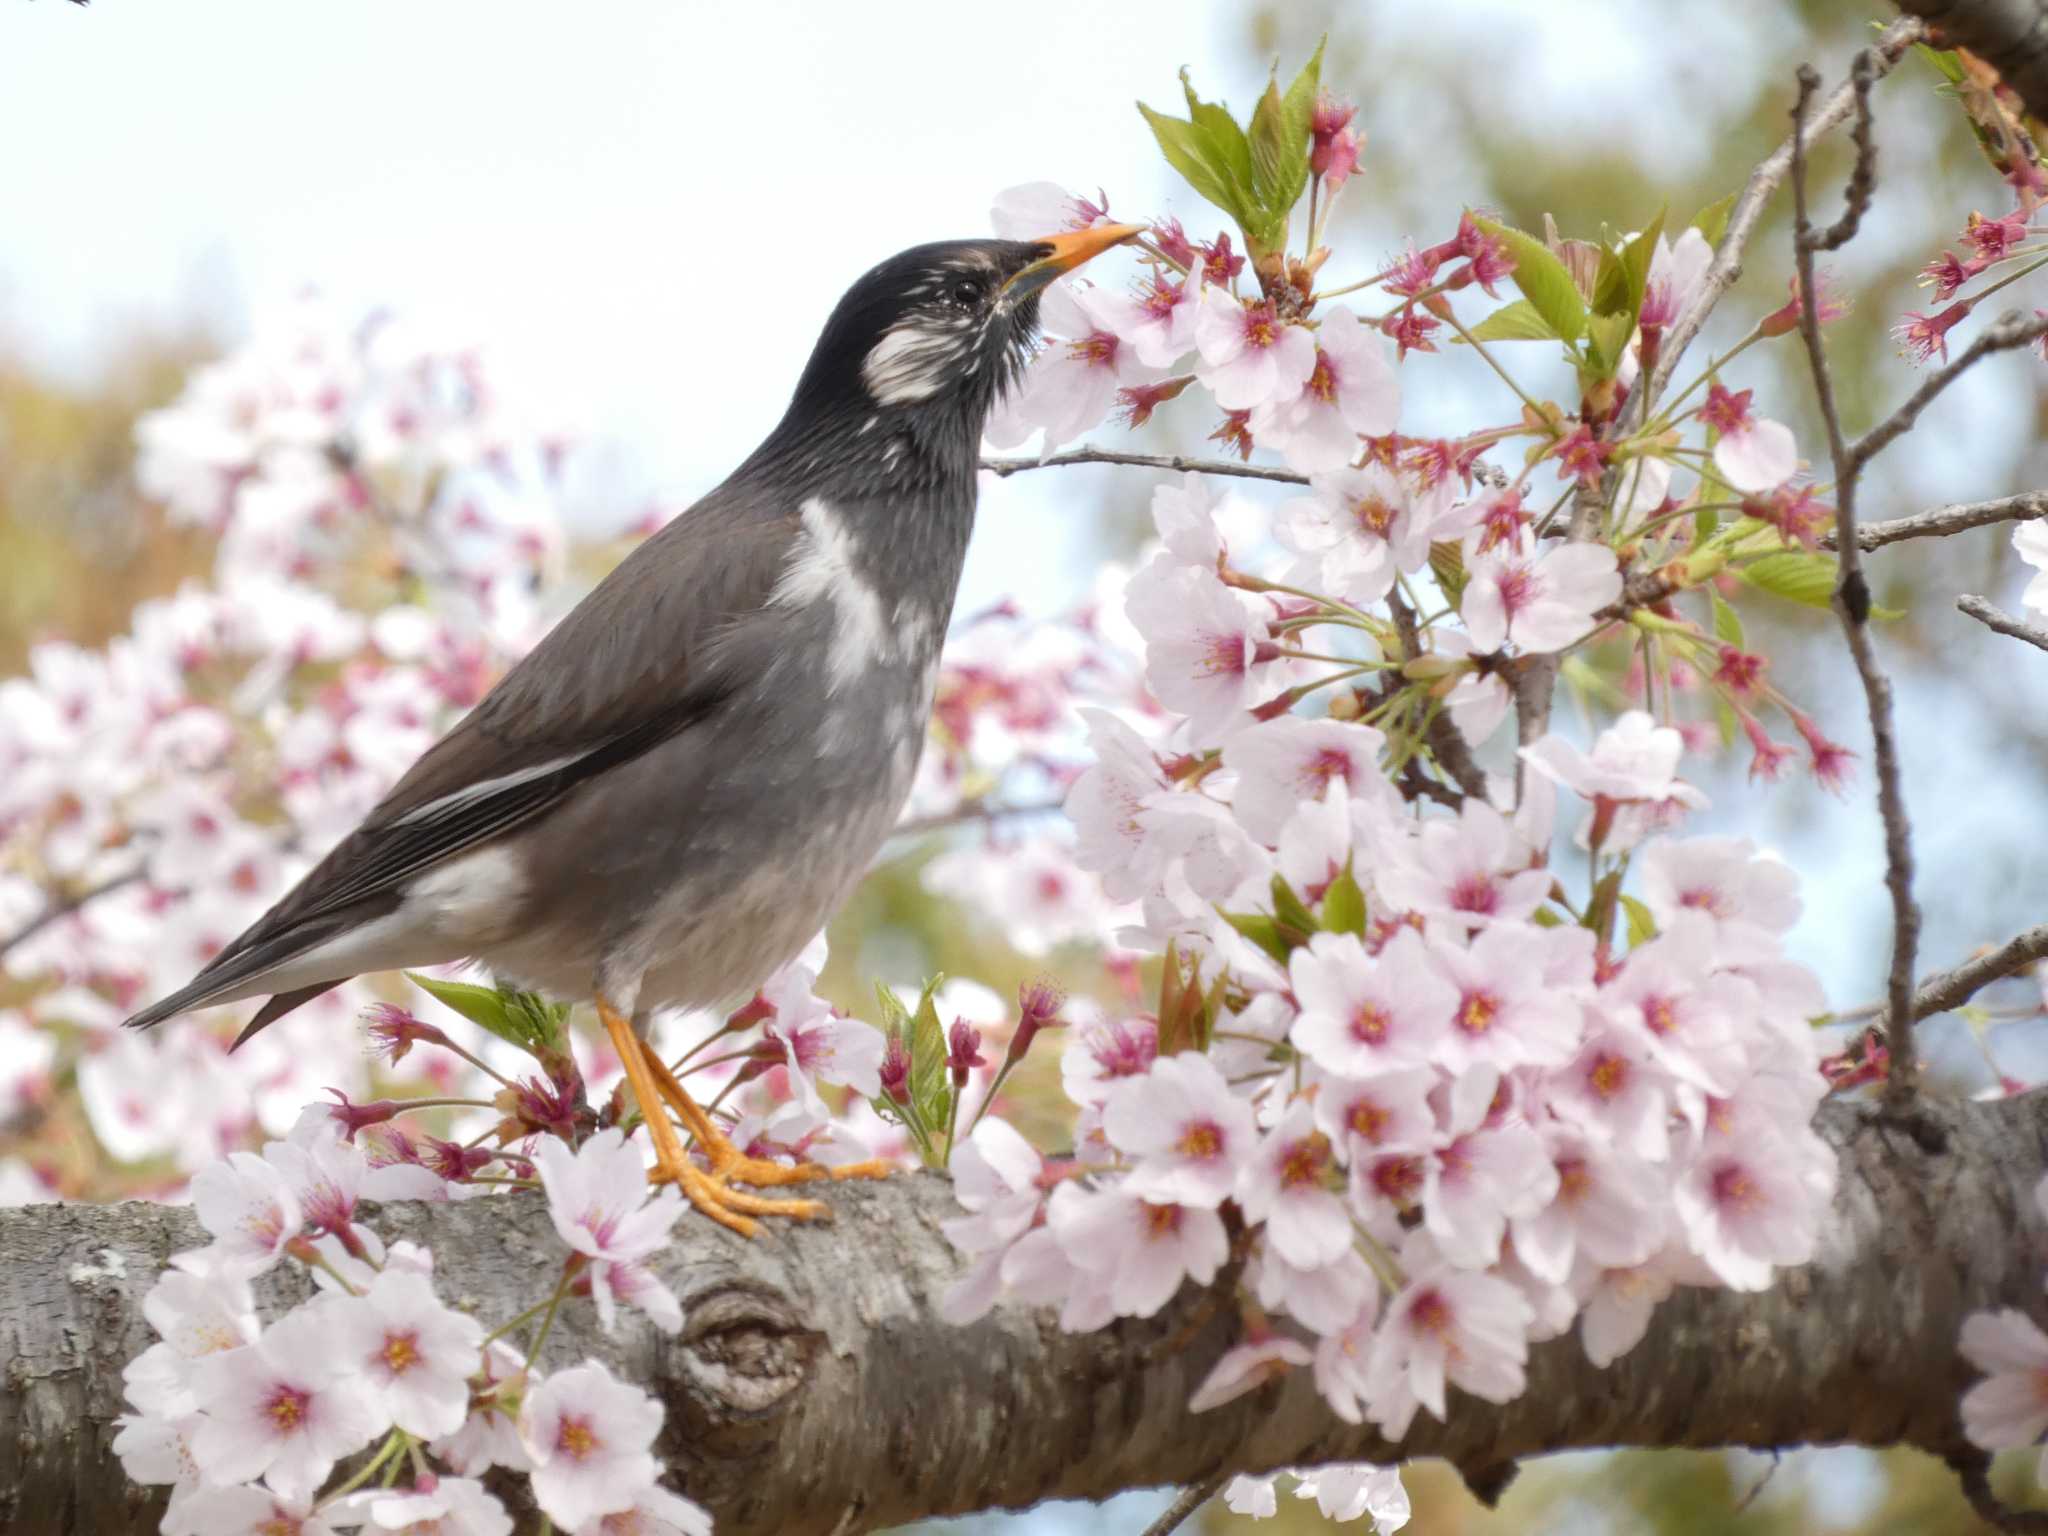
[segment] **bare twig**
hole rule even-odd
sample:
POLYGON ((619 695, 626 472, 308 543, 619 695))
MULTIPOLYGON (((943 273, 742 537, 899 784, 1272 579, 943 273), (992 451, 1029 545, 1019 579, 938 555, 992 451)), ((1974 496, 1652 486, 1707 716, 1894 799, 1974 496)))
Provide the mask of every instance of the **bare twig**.
POLYGON ((1957 1474, 1961 1489, 1976 1515, 1995 1530, 2013 1533, 2048 1533, 2048 1513, 2018 1510, 2004 1504, 1990 1488, 1988 1476, 1990 1457, 1986 1453, 1975 1451, 1966 1456, 1951 1457, 1950 1464, 1957 1474))
POLYGON ((123 888, 143 878, 147 867, 145 859, 119 874, 53 902, 11 934, 0 940, 0 957, 4 957, 15 948, 53 924, 75 913, 101 897, 123 888))
POLYGON ((1966 371, 1987 355, 2032 344, 2048 334, 2048 317, 2022 317, 2018 312, 2008 312, 1979 333, 1960 354, 1925 380, 1893 414, 1856 442, 1850 453, 1851 464, 1859 469, 1912 427, 1921 411, 1966 371))
POLYGON ((974 801, 949 811, 908 819, 897 824, 889 833, 892 838, 919 835, 955 826, 979 822, 986 823, 1058 812, 1065 802, 1060 797, 1028 802, 974 801))
MULTIPOLYGON (((1977 503, 1956 504, 1897 519, 1859 526, 1857 543, 1863 551, 1871 551, 1896 542, 1927 537, 1941 537, 1999 523, 2048 518, 2048 492, 2035 491, 1977 503)), ((1818 539, 1819 548, 1831 550, 1836 547, 1836 536, 1831 530, 1818 539)))
MULTIPOLYGON (((1872 50, 1864 50, 1853 62, 1850 79, 1855 122, 1851 135, 1856 152, 1851 177, 1844 194, 1844 213, 1826 232, 1800 237, 1812 251, 1834 251, 1854 237, 1875 193, 1876 156, 1869 96, 1877 75, 1876 58, 1872 50)), ((1802 270, 1802 282, 1810 280, 1810 274, 1802 270)), ((1816 75, 1813 88, 1819 87, 1816 75)))
MULTIPOLYGON (((1633 420, 1647 420, 1646 412, 1667 386, 1681 356, 1728 290, 1741 277, 1744 253, 1768 203, 1786 177, 1792 164, 1793 140, 1789 138, 1756 166, 1733 203, 1726 228, 1692 305, 1665 333, 1659 357, 1633 420)), ((1888 25, 1872 46, 1874 77, 1887 73, 1912 44, 1923 39, 1926 30, 1917 19, 1905 18, 1888 25)), ((1853 81, 1845 81, 1807 118, 1806 139, 1810 142, 1846 122, 1854 110, 1857 90, 1853 81)))
POLYGON ((2006 613, 1979 596, 1965 595, 1957 599, 1957 608, 2000 634, 2024 641, 2048 652, 2048 629, 2029 624, 2006 613))
MULTIPOLYGON (((1886 882, 1894 914, 1887 992, 1888 1100, 1897 1107, 1911 1100, 1918 1068, 1913 1053, 1913 994, 1920 915, 1912 894, 1913 862, 1910 824, 1904 802, 1889 680, 1878 661, 1868 626, 1871 603, 1854 512, 1858 481, 1865 459, 1849 448, 1840 421, 1820 325, 1813 256, 1841 226, 1819 235, 1808 219, 1805 149, 1809 108, 1820 79, 1809 65, 1798 71, 1799 93, 1793 116, 1792 184, 1795 207, 1794 247, 1800 286, 1800 329, 1808 355, 1817 401, 1826 427, 1835 476, 1836 528, 1840 569, 1833 603, 1863 687, 1869 714, 1886 859, 1886 882)), ((1845 221, 1853 232, 1875 184, 1875 145, 1864 117, 1859 115, 1858 152, 1845 221)), ((1852 78, 1860 113, 1867 113, 1868 80, 1874 69, 1860 58, 1852 78)))
POLYGON ((1958 966, 1925 979, 1914 992, 1912 1017, 1916 1020, 1959 1007, 1986 986, 2010 976, 2030 964, 2048 957, 2048 923, 2023 931, 1994 950, 1978 955, 1958 966))
MULTIPOLYGON (((1486 796, 1485 776, 1473 758, 1469 744, 1447 710, 1438 710, 1430 720, 1424 739, 1438 768, 1450 776, 1464 795, 1484 800, 1486 796)), ((1390 610, 1406 656, 1412 659, 1421 654, 1423 649, 1417 615, 1399 590, 1395 589, 1388 594, 1390 610)), ((1458 808, 1454 797, 1450 808, 1458 808)))
POLYGON ((1227 1480, 1227 1474, 1218 1474, 1199 1483, 1188 1486, 1160 1516, 1144 1530, 1143 1536, 1168 1536, 1220 1489, 1227 1480))
POLYGON ((1147 455, 1084 447, 1040 459, 1026 457, 980 460, 980 468, 1001 477, 1037 469, 1082 464, 1111 464, 1305 485, 1309 482, 1306 475, 1283 469, 1231 461, 1197 459, 1176 455, 1147 455))

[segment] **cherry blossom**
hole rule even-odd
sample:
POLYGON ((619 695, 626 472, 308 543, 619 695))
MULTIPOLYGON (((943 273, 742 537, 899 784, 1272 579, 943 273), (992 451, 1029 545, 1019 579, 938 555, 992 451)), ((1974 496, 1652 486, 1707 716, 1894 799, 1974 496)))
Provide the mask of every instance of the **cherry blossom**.
POLYGON ((1798 469, 1796 442, 1790 428, 1779 422, 1754 415, 1749 408, 1750 391, 1731 392, 1713 382, 1700 413, 1702 420, 1718 434, 1713 450, 1713 464, 1730 486, 1742 493, 1766 492, 1788 481, 1798 469))
POLYGON ((1161 557, 1131 581, 1127 607, 1131 618, 1147 635, 1146 676, 1160 702, 1187 716, 1192 743, 1202 745, 1218 742, 1245 719, 1251 706, 1262 701, 1264 667, 1259 660, 1259 646, 1267 640, 1271 607, 1262 599, 1234 593, 1210 572, 1179 565, 1161 557))
MULTIPOLYGON (((1335 305, 1322 312, 1314 335, 1313 368, 1297 394, 1285 399, 1273 395, 1254 405, 1250 426, 1255 439, 1278 448, 1294 468, 1313 474, 1339 469, 1356 455, 1359 436, 1381 436, 1394 430, 1399 414, 1399 384, 1380 337, 1345 305, 1335 305)), ((1221 388, 1216 389, 1219 403, 1226 403, 1221 388)))
POLYGON ((1475 651, 1493 651, 1510 642, 1526 653, 1561 651, 1587 634, 1594 624, 1593 614, 1621 596, 1621 578, 1611 551, 1595 545, 1565 544, 1534 556, 1501 549, 1475 556, 1468 564, 1469 579, 1459 606, 1475 651))
POLYGON ((681 1321, 673 1296, 644 1262, 663 1247, 684 1206, 680 1193, 671 1185, 649 1198, 640 1151, 615 1127, 597 1134, 574 1152, 556 1138, 543 1138, 534 1157, 556 1231, 572 1249, 594 1260, 591 1289, 606 1328, 613 1326, 615 1299, 631 1299, 659 1320, 681 1321))
POLYGON ((657 1485, 641 1492, 627 1509, 606 1514, 578 1529, 572 1536, 712 1536, 713 1526, 709 1513, 691 1500, 657 1485))
POLYGON ((1108 416, 1121 389, 1158 380, 1161 370, 1143 360, 1135 346, 1127 346, 1116 328, 1127 314, 1099 289, 1061 283, 1046 291, 1041 302, 1041 321, 1047 340, 1019 389, 1007 399, 987 428, 987 441, 998 447, 1013 447, 1041 427, 1047 453, 1089 430, 1108 416))
POLYGON ((1569 1058, 1577 1044, 1582 1012, 1572 988, 1547 975, 1548 961, 1556 958, 1545 930, 1514 923, 1491 926, 1476 933, 1468 947, 1431 937, 1428 942, 1430 955, 1456 994, 1440 1059, 1455 1072, 1486 1063, 1500 1068, 1559 1065, 1569 1058))
POLYGON ((1737 1290, 1762 1290, 1770 1285, 1773 1266, 1795 1266, 1811 1258, 1817 1231, 1818 1213, 1808 1189, 1775 1140, 1751 1141, 1738 1145, 1727 1139, 1707 1146, 1691 1163, 1672 1191, 1675 1208, 1691 1247, 1725 1284, 1737 1290))
POLYGON ((661 1404, 640 1389, 615 1379, 603 1364, 594 1361, 554 1373, 526 1394, 519 1415, 519 1436, 532 1462, 530 1476, 536 1502, 552 1521, 575 1531, 603 1516, 629 1510, 657 1480, 661 1468, 650 1451, 663 1419, 661 1404))
POLYGON ((1119 1183, 1063 1199, 1054 1209, 1051 1223, 1054 1236, 1076 1268, 1102 1275, 1116 1316, 1152 1316, 1171 1300, 1186 1278, 1206 1285, 1227 1258, 1229 1244, 1223 1223, 1214 1209, 1148 1201, 1119 1183))
POLYGON ((1310 1350, 1296 1340, 1277 1333, 1253 1337, 1225 1352, 1192 1395, 1188 1405, 1191 1412, 1202 1412, 1222 1405, 1255 1390, 1294 1367, 1311 1365, 1314 1358, 1310 1350))
POLYGON ((1195 338, 1200 357, 1196 375, 1225 410, 1254 410, 1292 402, 1308 384, 1317 366, 1317 341, 1310 329, 1279 319, 1270 303, 1246 303, 1219 287, 1204 287, 1195 323, 1195 338))
POLYGON ((1144 1074, 1119 1083, 1108 1096, 1104 1112, 1105 1134, 1118 1150, 1138 1160, 1128 1180, 1131 1191, 1154 1201, 1213 1208, 1234 1192, 1240 1171, 1252 1156, 1255 1130, 1251 1108, 1243 1098, 1234 1094, 1210 1060, 1197 1052, 1156 1059, 1144 1074))
POLYGON ((401 1490, 366 1490, 346 1496, 336 1507, 347 1514, 347 1524, 361 1523, 361 1529, 426 1536, 510 1536, 514 1522, 501 1503, 476 1480, 466 1477, 441 1477, 432 1480, 432 1486, 401 1490))
MULTIPOLYGON (((1959 1351, 1987 1378, 1971 1387, 1960 1400, 1965 1435, 1975 1444, 1989 1451, 2040 1446, 2048 1436, 2048 1337, 2026 1314, 2006 1307, 1994 1312, 1975 1312, 1963 1320, 1959 1351)), ((2048 1481, 2048 1447, 2044 1447, 2035 1475, 2048 1481)))
POLYGON ((1353 1229, 1346 1207, 1328 1185, 1335 1159, 1330 1138, 1315 1126, 1312 1106, 1296 1099, 1242 1167, 1236 1196, 1250 1221, 1264 1222, 1267 1240, 1286 1263, 1311 1271, 1333 1263, 1351 1246, 1353 1229))
POLYGON ((192 1184, 193 1204, 201 1222, 215 1240, 202 1252, 204 1265, 250 1277, 272 1268, 301 1228, 301 1207, 284 1174, 270 1162, 251 1153, 238 1152, 202 1171, 192 1184))
POLYGON ((288 1497, 310 1497, 340 1459, 366 1444, 386 1423, 354 1362, 336 1348, 329 1319, 317 1309, 301 1309, 286 1314, 250 1345, 206 1357, 195 1376, 202 1416, 190 1446, 200 1472, 215 1483, 239 1483, 263 1476, 274 1490, 288 1497))
MULTIPOLYGON (((1406 1262, 1411 1280, 1389 1303, 1367 1365, 1365 1398, 1371 1419, 1391 1441, 1404 1436, 1419 1405, 1441 1420, 1446 1416, 1446 1386, 1452 1383, 1489 1402, 1507 1402, 1522 1391, 1528 1331, 1535 1317, 1531 1305, 1515 1286, 1491 1273, 1458 1271, 1436 1264, 1406 1262)), ((1414 1260, 1428 1256, 1427 1243, 1411 1244, 1414 1260)))
POLYGON ((2012 544, 2021 559, 2035 571, 2021 597, 2022 604, 2037 613, 2048 615, 2048 523, 2035 521, 2022 523, 2015 528, 2012 544))
POLYGON ((1701 791, 1675 776, 1684 741, 1676 729, 1657 726, 1647 711, 1628 711, 1599 735, 1590 755, 1553 732, 1519 751, 1523 760, 1557 784, 1594 802, 1596 815, 1579 830, 1577 846, 1619 853, 1633 848, 1652 831, 1666 829, 1687 811, 1706 808, 1708 801, 1701 791))
POLYGON ((1368 954, 1360 938, 1350 934, 1318 934, 1291 955, 1290 972, 1301 1011, 1290 1037, 1312 1061, 1337 1077, 1366 1079, 1404 1067, 1416 1067, 1436 1059, 1459 1001, 1458 992, 1433 962, 1419 932, 1405 927, 1376 956, 1368 954))
POLYGON ((483 1328, 474 1319, 446 1307, 435 1294, 430 1280, 419 1273, 393 1268, 377 1276, 362 1297, 337 1298, 328 1310, 334 1350, 350 1363, 379 1412, 398 1427, 425 1439, 455 1433, 466 1420, 469 1400, 468 1378, 479 1369, 483 1328))

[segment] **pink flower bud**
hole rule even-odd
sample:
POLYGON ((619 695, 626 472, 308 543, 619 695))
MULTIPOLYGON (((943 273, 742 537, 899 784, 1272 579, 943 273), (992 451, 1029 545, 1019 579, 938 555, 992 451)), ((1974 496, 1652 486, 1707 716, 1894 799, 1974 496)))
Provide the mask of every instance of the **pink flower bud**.
POLYGON ((911 1064, 909 1053, 901 1037, 892 1034, 888 1040, 879 1070, 881 1088, 886 1097, 897 1103, 907 1103, 909 1098, 908 1086, 911 1064))
POLYGON ((956 1089, 965 1089, 971 1069, 985 1064, 980 1054, 981 1032, 967 1024, 964 1020, 955 1020, 948 1034, 948 1064, 956 1089))
POLYGON ((365 1015, 370 1021, 369 1034, 377 1050, 389 1064, 395 1065, 405 1057, 413 1044, 420 1043, 452 1048, 451 1042, 443 1031, 420 1020, 408 1010, 391 1003, 377 1003, 365 1015))

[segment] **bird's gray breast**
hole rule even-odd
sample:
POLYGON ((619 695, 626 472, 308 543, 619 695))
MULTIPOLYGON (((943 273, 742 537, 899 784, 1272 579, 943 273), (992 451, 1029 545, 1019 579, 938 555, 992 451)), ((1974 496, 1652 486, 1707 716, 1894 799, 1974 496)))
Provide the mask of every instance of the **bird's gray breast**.
MULTIPOLYGON (((763 609, 739 623, 720 664, 731 669, 731 692, 706 720, 603 777, 566 816, 551 818, 536 858, 583 870, 575 890, 556 903, 559 932, 602 930, 605 954, 588 957, 601 971, 643 974, 639 1005, 709 1004, 742 993, 797 953, 851 891, 901 813, 921 752, 965 540, 886 541, 877 522, 814 497, 802 504, 799 530, 763 609)), ((582 958, 563 954, 550 972, 574 969, 582 958)))

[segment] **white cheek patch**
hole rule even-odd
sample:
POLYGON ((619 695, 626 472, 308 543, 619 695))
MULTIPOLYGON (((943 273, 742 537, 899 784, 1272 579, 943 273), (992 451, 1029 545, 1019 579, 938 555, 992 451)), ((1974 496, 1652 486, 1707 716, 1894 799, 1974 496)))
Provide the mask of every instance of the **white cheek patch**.
POLYGON ((941 388, 950 364, 956 359, 966 337, 906 322, 888 331, 862 361, 862 378, 871 395, 882 405, 909 404, 929 398, 941 388))

